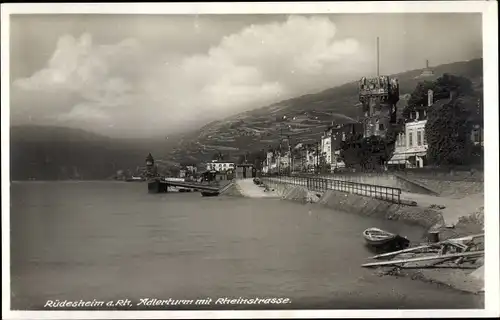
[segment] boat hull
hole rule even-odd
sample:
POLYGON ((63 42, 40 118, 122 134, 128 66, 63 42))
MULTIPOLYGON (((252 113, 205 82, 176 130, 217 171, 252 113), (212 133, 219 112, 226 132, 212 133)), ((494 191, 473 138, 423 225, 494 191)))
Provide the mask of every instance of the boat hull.
POLYGON ((406 238, 399 235, 394 234, 375 228, 369 228, 362 233, 364 237, 367 245, 376 249, 387 250, 400 250, 409 247, 410 241, 406 238))
POLYGON ((219 194, 219 192, 209 191, 201 191, 201 195, 204 197, 211 197, 218 196, 219 194))

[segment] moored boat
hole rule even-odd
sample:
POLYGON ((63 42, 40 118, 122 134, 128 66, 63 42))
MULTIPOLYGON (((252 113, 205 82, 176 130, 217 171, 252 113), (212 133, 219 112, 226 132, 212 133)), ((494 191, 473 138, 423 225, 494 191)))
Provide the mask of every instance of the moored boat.
POLYGON ((376 248, 395 249, 404 249, 409 247, 410 241, 405 237, 395 234, 376 228, 371 227, 363 231, 363 235, 367 244, 371 246, 376 248))
POLYGON ((219 192, 215 191, 201 191, 201 195, 205 197, 209 197, 218 196, 219 194, 219 192))
POLYGON ((147 180, 143 177, 133 176, 131 177, 126 179, 125 181, 128 182, 142 182, 147 180))

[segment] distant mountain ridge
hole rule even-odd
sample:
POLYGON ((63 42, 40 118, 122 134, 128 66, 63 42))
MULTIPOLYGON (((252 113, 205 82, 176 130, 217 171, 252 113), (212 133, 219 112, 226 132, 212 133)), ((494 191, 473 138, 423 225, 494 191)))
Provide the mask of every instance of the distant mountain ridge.
MULTIPOLYGON (((212 122, 195 131, 174 135, 169 135, 168 139, 116 139, 78 129, 47 126, 12 126, 10 133, 11 180, 26 180, 33 178, 38 180, 77 179, 110 179, 120 170, 131 170, 144 165, 145 158, 150 151, 161 167, 176 166, 183 162, 193 162, 198 163, 212 159, 213 155, 219 151, 230 155, 234 161, 242 153, 265 149, 277 145, 280 137, 290 136, 292 143, 317 141, 325 128, 333 121, 340 123, 356 121, 360 111, 358 96, 358 83, 352 82, 320 92, 278 102, 271 105, 238 114, 222 120, 212 122)), ((482 91, 482 58, 433 67, 434 76, 424 79, 433 80, 446 73, 464 76, 470 79, 478 91, 482 91)), ((397 107, 400 112, 417 84, 425 78, 416 78, 422 73, 422 69, 392 75, 400 79, 401 97, 397 107)))
MULTIPOLYGON (((187 137, 173 149, 171 155, 173 159, 181 159, 188 158, 200 161, 208 160, 217 151, 226 151, 232 154, 235 160, 239 154, 265 149, 276 145, 281 137, 289 136, 292 142, 302 142, 306 143, 318 140, 323 130, 332 122, 341 123, 356 121, 361 114, 361 107, 358 100, 358 82, 352 82, 319 92, 281 101, 264 107, 244 112, 222 120, 209 123, 187 137)), ((458 62, 436 66, 431 68, 434 74, 428 77, 420 77, 424 68, 395 74, 389 76, 398 78, 400 86, 400 100, 398 104, 398 114, 402 111, 408 100, 410 94, 419 82, 426 80, 434 80, 446 73, 467 77, 472 81, 478 91, 482 89, 483 62, 481 58, 467 61, 458 62)))
POLYGON ((146 156, 151 151, 163 165, 174 165, 176 164, 165 159, 168 148, 168 142, 148 139, 135 140, 115 139, 79 129, 71 128, 47 126, 12 126, 10 133, 11 180, 66 180, 70 179, 85 180, 93 180, 112 179, 119 170, 130 170, 134 172, 137 167, 144 166, 146 156))

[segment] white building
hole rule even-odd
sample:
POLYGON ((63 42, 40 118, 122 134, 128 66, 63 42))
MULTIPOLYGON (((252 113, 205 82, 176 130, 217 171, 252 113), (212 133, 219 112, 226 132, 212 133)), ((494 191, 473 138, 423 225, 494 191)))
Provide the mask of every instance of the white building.
POLYGON ((325 131, 321 139, 321 154, 325 160, 326 164, 330 165, 332 171, 336 168, 341 168, 345 167, 345 163, 341 160, 340 153, 341 145, 342 141, 346 141, 347 138, 353 136, 357 133, 363 132, 363 125, 359 123, 350 123, 341 125, 331 126, 325 131))
POLYGON ((333 137, 327 133, 328 134, 324 134, 321 138, 321 153, 324 158, 326 163, 331 165, 333 156, 332 143, 333 137))
POLYGON ((388 164, 393 165, 398 165, 398 164, 407 168, 420 167, 424 167, 424 160, 427 153, 428 145, 425 136, 425 126, 428 120, 421 120, 419 121, 409 122, 405 124, 405 130, 397 136, 394 154, 388 164))
MULTIPOLYGON (((425 158, 427 153, 428 145, 425 135, 425 129, 427 113, 426 113, 425 109, 417 112, 412 112, 410 116, 410 121, 405 124, 404 132, 400 133, 397 138, 394 154, 390 161, 387 163, 390 165, 400 165, 408 168, 423 167, 425 164, 425 158)), ((483 127, 477 123, 472 129, 470 136, 472 142, 476 145, 483 145, 483 127)), ((432 90, 428 90, 428 108, 436 107, 439 103, 446 103, 452 100, 452 94, 450 94, 450 99, 444 99, 434 103, 432 90)))
POLYGON ((212 160, 211 162, 207 163, 206 168, 206 169, 210 171, 212 170, 220 172, 224 172, 229 170, 233 170, 235 169, 235 165, 234 162, 220 162, 216 160, 212 160))
POLYGON ((268 151, 266 155, 266 159, 263 161, 262 168, 262 172, 266 174, 268 174, 273 173, 277 171, 277 165, 275 153, 274 151, 268 151))
MULTIPOLYGON (((425 135, 425 126, 427 122, 427 113, 425 109, 423 110, 415 111, 410 114, 410 121, 405 124, 404 132, 398 134, 396 141, 395 150, 392 158, 388 162, 389 165, 399 165, 408 168, 417 168, 425 166, 425 159, 427 152, 428 146, 425 135)), ((427 108, 432 107, 433 103, 433 90, 428 90, 428 99, 427 108)))

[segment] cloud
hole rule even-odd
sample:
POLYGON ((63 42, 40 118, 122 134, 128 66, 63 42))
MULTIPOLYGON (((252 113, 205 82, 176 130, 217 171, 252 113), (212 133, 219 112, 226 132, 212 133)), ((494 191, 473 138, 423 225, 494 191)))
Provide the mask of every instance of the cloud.
MULTIPOLYGON (((88 126, 91 119, 92 126, 86 129, 103 130, 112 126, 114 130, 137 132, 133 127, 142 127, 143 134, 173 130, 187 129, 187 125, 198 125, 224 116, 309 92, 334 86, 361 76, 373 62, 357 39, 336 39, 336 25, 326 17, 310 17, 292 16, 283 22, 248 26, 240 31, 223 38, 206 52, 188 56, 167 56, 163 52, 151 50, 138 39, 126 39, 118 43, 105 45, 93 43, 91 34, 84 34, 77 38, 67 35, 60 38, 53 54, 44 69, 34 73, 31 77, 14 81, 14 95, 31 95, 37 103, 29 108, 41 108, 46 119, 57 121, 79 121, 88 126), (68 95, 78 98, 73 103, 53 104, 57 97, 68 95)), ((13 104, 13 108, 25 111, 28 107, 13 104)), ((12 112, 22 118, 20 113, 12 112)))
POLYGON ((109 119, 109 116, 102 111, 102 109, 97 108, 91 105, 82 104, 78 104, 72 108, 70 112, 54 116, 59 121, 65 122, 67 121, 98 120, 102 120, 109 119))

